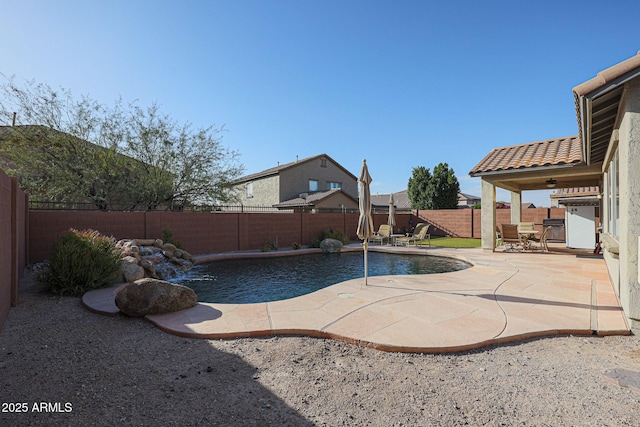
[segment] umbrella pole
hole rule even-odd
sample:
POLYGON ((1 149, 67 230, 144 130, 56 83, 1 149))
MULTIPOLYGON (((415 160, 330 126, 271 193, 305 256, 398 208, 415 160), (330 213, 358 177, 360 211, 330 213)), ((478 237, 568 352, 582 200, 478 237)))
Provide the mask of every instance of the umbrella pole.
POLYGON ((365 286, 367 286, 368 272, 368 258, 367 254, 368 246, 368 239, 365 239, 364 244, 364 278, 365 286))

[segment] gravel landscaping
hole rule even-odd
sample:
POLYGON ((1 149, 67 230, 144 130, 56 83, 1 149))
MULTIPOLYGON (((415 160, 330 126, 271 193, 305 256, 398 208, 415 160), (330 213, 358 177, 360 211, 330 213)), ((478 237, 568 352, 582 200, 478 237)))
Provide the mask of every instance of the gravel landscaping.
POLYGON ((166 334, 142 319, 100 316, 85 309, 78 298, 52 296, 32 283, 33 272, 28 270, 21 283, 20 304, 12 309, 0 335, 0 426, 176 426, 459 426, 637 426, 640 420, 640 340, 635 336, 619 337, 565 336, 533 340, 505 346, 494 346, 470 352, 440 355, 387 353, 334 341, 301 337, 276 337, 261 339, 207 340, 187 339, 166 334))

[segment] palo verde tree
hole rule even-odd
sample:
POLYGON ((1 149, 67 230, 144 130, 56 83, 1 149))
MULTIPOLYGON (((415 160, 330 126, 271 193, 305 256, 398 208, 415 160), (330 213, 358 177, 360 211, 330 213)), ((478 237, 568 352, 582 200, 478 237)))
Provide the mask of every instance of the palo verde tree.
POLYGON ((190 123, 180 124, 161 111, 156 103, 144 109, 134 103, 126 105, 119 99, 110 107, 85 96, 77 99, 67 90, 56 91, 46 84, 29 82, 19 87, 12 78, 0 86, 0 126, 0 153, 0 166, 10 174, 18 177, 21 187, 30 193, 33 199, 52 201, 89 202, 106 209, 116 204, 128 204, 132 208, 179 207, 194 203, 208 204, 229 201, 228 183, 242 174, 243 168, 238 162, 238 153, 221 145, 224 128, 211 127, 194 130, 190 123))
POLYGON ((412 176, 409 180, 408 185, 408 194, 411 204, 412 209, 456 209, 458 205, 458 194, 460 190, 459 183, 456 177, 453 169, 450 169, 447 163, 440 163, 433 169, 433 176, 428 169, 422 166, 414 168, 412 176))

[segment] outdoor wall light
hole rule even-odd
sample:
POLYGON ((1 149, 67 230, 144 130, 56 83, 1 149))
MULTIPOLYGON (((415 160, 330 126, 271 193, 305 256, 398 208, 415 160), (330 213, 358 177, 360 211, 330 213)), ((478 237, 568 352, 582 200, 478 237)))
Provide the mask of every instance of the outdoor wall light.
POLYGON ((549 188, 554 188, 556 185, 557 181, 555 179, 551 178, 544 182, 546 182, 546 186, 549 188))

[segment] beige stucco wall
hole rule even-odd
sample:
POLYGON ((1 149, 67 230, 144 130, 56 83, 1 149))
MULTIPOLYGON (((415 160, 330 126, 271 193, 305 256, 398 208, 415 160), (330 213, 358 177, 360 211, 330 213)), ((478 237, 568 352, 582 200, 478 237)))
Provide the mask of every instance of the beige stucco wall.
POLYGON ((279 179, 277 175, 271 176, 255 180, 251 182, 253 186, 253 197, 247 197, 247 187, 248 183, 243 183, 237 186, 237 192, 239 200, 243 206, 271 206, 280 202, 278 199, 279 189, 279 179))
MULTIPOLYGON (((627 316, 632 322, 632 327, 636 329, 640 328, 640 285, 638 281, 638 238, 640 234, 640 169, 637 165, 640 165, 640 78, 626 85, 626 92, 621 106, 622 118, 619 129, 619 143, 620 217, 619 247, 620 251, 619 264, 619 279, 620 299, 627 316)), ((610 267, 616 267, 612 263, 610 267)))

